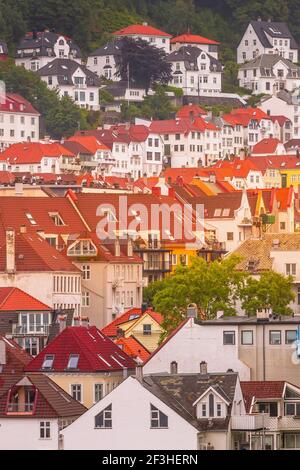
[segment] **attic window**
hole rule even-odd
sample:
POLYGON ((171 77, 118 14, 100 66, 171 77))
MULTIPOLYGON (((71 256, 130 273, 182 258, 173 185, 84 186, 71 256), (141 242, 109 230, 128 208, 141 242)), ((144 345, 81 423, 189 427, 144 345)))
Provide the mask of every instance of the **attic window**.
POLYGON ((257 264, 255 260, 249 260, 248 263, 247 267, 248 271, 253 271, 255 269, 256 265, 257 264))
POLYGON ((51 218, 56 226, 64 226, 66 225, 63 220, 61 216, 60 217, 59 213, 49 213, 50 218, 51 218))
POLYGON ((26 213, 26 216, 29 221, 31 225, 37 225, 37 223, 34 219, 32 215, 30 213, 26 213))
POLYGON ((105 216, 109 222, 113 222, 117 220, 115 215, 113 211, 109 208, 102 208, 101 212, 103 216, 105 216))
POLYGON ((214 216, 215 217, 220 217, 222 212, 222 209, 215 209, 214 216))
POLYGON ((67 368, 70 369, 77 369, 78 366, 79 356, 78 354, 70 354, 68 363, 67 368))
POLYGON ((151 403, 151 428, 154 429, 168 428, 168 416, 166 415, 158 409, 153 405, 151 403))
POLYGON ((94 245, 88 240, 81 240, 74 245, 69 248, 68 253, 69 256, 94 256, 98 253, 94 245))
POLYGON ((228 217, 230 214, 230 209, 229 208, 225 208, 224 210, 223 208, 223 214, 222 212, 223 217, 228 217))
POLYGON ((43 366, 42 364, 42 369, 46 370, 47 369, 52 369, 55 355, 46 355, 44 359, 43 366))

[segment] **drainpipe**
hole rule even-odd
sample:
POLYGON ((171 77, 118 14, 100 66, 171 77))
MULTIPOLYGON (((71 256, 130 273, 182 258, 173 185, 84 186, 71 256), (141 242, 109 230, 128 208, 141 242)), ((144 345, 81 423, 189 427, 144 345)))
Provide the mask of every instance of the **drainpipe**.
POLYGON ((265 324, 263 324, 263 381, 267 380, 266 379, 266 375, 265 358, 265 324))

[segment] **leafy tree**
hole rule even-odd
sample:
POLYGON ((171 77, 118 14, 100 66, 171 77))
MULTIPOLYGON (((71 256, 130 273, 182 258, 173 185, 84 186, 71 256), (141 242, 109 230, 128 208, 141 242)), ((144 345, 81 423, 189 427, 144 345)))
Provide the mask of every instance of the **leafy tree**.
POLYGON ((197 305, 199 311, 205 312, 206 318, 211 319, 215 317, 216 313, 220 310, 224 311, 225 315, 235 315, 235 303, 239 296, 240 291, 244 287, 248 275, 235 269, 240 261, 239 257, 231 256, 222 261, 215 261, 209 264, 201 258, 194 258, 190 267, 181 266, 176 269, 175 273, 170 276, 157 285, 146 291, 146 296, 153 297, 153 305, 156 311, 161 312, 164 318, 163 327, 167 334, 177 327, 185 317, 188 304, 193 303, 197 305))
POLYGON ((271 308, 274 314, 287 315, 293 314, 288 305, 294 298, 293 287, 293 280, 292 276, 286 277, 273 271, 272 271, 261 274, 260 279, 256 279, 249 277, 247 284, 241 291, 242 307, 248 315, 255 315, 257 310, 260 309, 271 308))
POLYGON ((121 52, 117 58, 116 65, 117 70, 116 75, 123 80, 127 80, 129 79, 137 85, 145 88, 147 94, 151 86, 155 83, 167 84, 171 78, 171 64, 165 59, 167 58, 166 54, 163 50, 149 44, 145 41, 141 40, 137 40, 130 38, 124 38, 120 46, 121 52))

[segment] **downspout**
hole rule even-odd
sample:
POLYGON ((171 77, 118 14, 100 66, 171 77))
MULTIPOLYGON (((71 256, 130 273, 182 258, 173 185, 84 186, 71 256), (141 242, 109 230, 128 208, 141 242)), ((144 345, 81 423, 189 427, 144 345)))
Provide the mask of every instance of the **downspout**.
POLYGON ((267 380, 266 379, 266 375, 265 358, 265 324, 263 324, 263 381, 267 380))

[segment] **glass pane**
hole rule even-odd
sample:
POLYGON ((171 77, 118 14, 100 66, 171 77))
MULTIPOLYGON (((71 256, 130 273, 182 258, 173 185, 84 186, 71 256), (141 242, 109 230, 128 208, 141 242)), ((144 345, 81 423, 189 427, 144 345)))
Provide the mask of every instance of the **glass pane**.
POLYGON ((291 434, 286 434, 285 437, 285 448, 294 448, 295 446, 295 436, 291 434))

